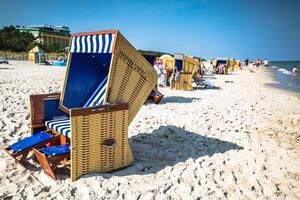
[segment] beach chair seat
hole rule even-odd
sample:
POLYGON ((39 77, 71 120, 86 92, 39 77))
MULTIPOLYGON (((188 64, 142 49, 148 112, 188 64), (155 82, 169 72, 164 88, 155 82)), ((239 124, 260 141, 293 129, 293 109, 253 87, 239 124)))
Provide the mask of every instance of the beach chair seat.
POLYGON ((59 138, 58 137, 50 133, 46 132, 43 131, 30 136, 4 148, 3 148, 5 152, 6 152, 13 158, 14 158, 22 167, 30 151, 34 148, 38 148, 44 146, 52 141, 56 140, 59 138))
POLYGON ((220 87, 218 86, 216 86, 212 83, 203 78, 199 78, 198 76, 195 76, 194 79, 193 79, 196 85, 196 87, 201 87, 207 89, 220 89, 220 87))
MULTIPOLYGON (((103 104, 104 99, 104 95, 107 88, 106 84, 107 82, 107 75, 100 83, 91 95, 87 99, 83 104, 81 107, 86 108, 98 106, 103 104)), ((55 131, 67 137, 68 138, 70 138, 71 134, 70 123, 70 119, 68 118, 63 118, 61 119, 56 119, 45 121, 45 125, 46 127, 55 131)))
POLYGON ((45 122, 45 126, 67 137, 68 138, 72 137, 71 136, 70 121, 70 119, 66 118, 68 119, 60 119, 50 120, 45 122))
POLYGON ((70 147, 69 143, 64 145, 58 145, 49 147, 39 148, 41 149, 34 148, 33 151, 38 161, 41 165, 42 168, 46 174, 55 180, 57 179, 55 174, 54 172, 58 165, 63 164, 65 167, 69 163, 65 161, 70 158, 70 147))

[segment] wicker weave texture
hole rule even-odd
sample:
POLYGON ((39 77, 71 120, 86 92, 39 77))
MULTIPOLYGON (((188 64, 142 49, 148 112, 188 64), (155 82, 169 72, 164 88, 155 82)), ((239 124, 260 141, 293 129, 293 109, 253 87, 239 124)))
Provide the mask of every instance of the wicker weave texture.
POLYGON ((112 171, 124 167, 133 163, 133 157, 128 141, 128 110, 113 111, 111 112, 108 110, 107 112, 80 116, 71 116, 71 134, 72 132, 71 141, 71 180, 74 181, 84 174, 96 172, 99 173, 112 171), (105 144, 106 141, 114 141, 114 143, 109 144, 105 144))
POLYGON ((166 70, 173 71, 175 67, 175 59, 172 57, 164 57, 163 59, 163 63, 166 70))
POLYGON ((184 55, 183 64, 184 65, 183 68, 184 73, 189 74, 194 74, 197 69, 197 68, 199 64, 198 60, 196 60, 196 59, 185 56, 184 55))
POLYGON ((181 73, 179 76, 179 80, 176 82, 175 87, 176 90, 180 90, 191 91, 193 90, 192 85, 192 79, 193 75, 191 74, 187 74, 181 73))
POLYGON ((113 55, 110 73, 108 83, 109 88, 108 95, 108 102, 113 103, 129 103, 129 125, 134 117, 142 106, 152 90, 153 90, 157 82, 157 75, 155 70, 141 54, 119 33, 118 33, 115 50, 113 55))

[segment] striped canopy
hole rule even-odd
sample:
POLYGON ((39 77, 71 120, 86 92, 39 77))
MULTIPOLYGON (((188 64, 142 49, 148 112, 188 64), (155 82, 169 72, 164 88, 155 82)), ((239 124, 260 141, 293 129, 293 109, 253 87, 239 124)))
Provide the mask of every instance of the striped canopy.
POLYGON ((70 48, 70 52, 73 53, 112 53, 112 48, 114 43, 115 35, 116 34, 100 34, 96 35, 78 36, 73 36, 72 39, 70 48))

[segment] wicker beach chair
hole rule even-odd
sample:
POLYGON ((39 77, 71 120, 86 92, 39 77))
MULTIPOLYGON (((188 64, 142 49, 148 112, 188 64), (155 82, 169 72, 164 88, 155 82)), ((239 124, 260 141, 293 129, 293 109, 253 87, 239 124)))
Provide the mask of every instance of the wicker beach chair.
POLYGON ((65 112, 71 119, 63 119, 46 121, 45 125, 50 129, 60 133, 66 137, 61 143, 63 145, 70 140, 70 149, 71 179, 74 180, 87 173, 94 172, 107 172, 122 168, 131 164, 133 161, 132 153, 128 144, 127 132, 128 126, 155 86, 157 79, 155 70, 139 52, 116 30, 74 34, 71 39, 70 52, 63 90, 59 100, 59 108, 65 112), (106 103, 115 104, 108 107, 100 106, 106 103), (106 141, 115 141, 105 145, 106 141))
POLYGON ((193 90, 192 85, 192 78, 194 75, 199 65, 199 61, 197 59, 191 58, 182 54, 181 54, 175 53, 177 54, 174 54, 175 61, 175 65, 178 72, 180 72, 178 81, 175 84, 175 88, 178 90, 184 90, 189 91, 193 90))
POLYGON ((71 180, 75 181, 82 175, 93 172, 109 172, 125 167, 133 163, 133 158, 128 141, 128 127, 156 84, 157 78, 156 72, 144 57, 116 30, 109 30, 96 32, 73 34, 70 43, 66 74, 62 94, 34 95, 30 96, 31 110, 31 130, 33 135, 43 130, 60 137, 59 143, 54 143, 42 148, 34 148, 34 152, 46 174, 55 179, 54 169, 60 164, 69 166, 71 173, 71 180))
POLYGON ((171 77, 172 77, 175 71, 175 59, 171 55, 165 54, 159 58, 159 60, 162 64, 165 71, 166 79, 166 85, 172 87, 170 88, 175 88, 175 86, 174 82, 173 82, 171 77))

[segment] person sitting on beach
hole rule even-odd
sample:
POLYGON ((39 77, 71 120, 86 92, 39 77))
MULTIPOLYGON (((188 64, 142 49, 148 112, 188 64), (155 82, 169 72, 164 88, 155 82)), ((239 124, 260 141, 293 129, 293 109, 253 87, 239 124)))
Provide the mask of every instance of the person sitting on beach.
POLYGON ((224 74, 224 68, 225 68, 224 64, 219 64, 221 65, 218 65, 217 69, 218 67, 218 74, 224 74))
POLYGON ((215 69, 215 74, 220 74, 220 65, 217 65, 215 69))
POLYGON ((204 74, 205 70, 205 66, 203 62, 201 62, 198 68, 198 74, 199 72, 202 76, 204 74))
POLYGON ((201 76, 199 73, 196 73, 196 74, 193 79, 194 79, 194 81, 197 85, 197 86, 201 85, 199 86, 204 86, 204 88, 211 89, 220 89, 220 87, 218 86, 216 86, 212 83, 204 78, 202 74, 201 76))

